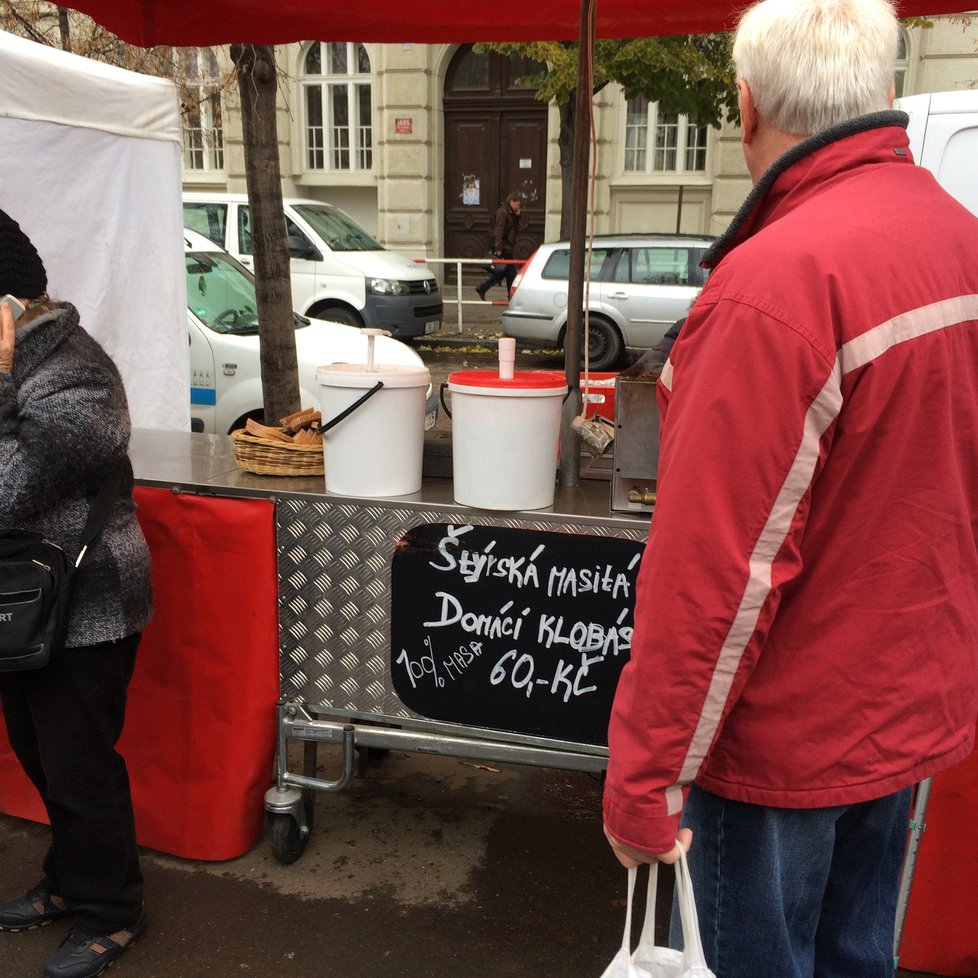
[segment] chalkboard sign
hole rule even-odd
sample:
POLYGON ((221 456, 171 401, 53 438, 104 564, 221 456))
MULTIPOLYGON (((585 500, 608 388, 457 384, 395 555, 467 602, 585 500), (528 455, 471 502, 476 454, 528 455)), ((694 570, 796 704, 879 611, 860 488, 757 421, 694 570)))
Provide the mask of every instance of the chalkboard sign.
POLYGON ((643 544, 618 538, 461 524, 423 524, 407 532, 397 545, 392 561, 391 672, 395 691, 406 707, 427 718, 589 744, 606 745, 608 719, 619 674, 630 653, 635 585, 643 544))

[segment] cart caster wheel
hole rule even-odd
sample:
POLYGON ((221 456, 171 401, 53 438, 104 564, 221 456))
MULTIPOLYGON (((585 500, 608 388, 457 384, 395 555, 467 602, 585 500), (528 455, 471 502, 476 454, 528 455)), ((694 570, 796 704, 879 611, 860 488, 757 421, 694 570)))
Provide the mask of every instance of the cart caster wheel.
POLYGON ((281 863, 287 865, 294 863, 303 853, 310 837, 310 831, 308 826, 303 830, 291 815, 283 814, 273 814, 269 816, 271 828, 271 846, 274 857, 281 863))

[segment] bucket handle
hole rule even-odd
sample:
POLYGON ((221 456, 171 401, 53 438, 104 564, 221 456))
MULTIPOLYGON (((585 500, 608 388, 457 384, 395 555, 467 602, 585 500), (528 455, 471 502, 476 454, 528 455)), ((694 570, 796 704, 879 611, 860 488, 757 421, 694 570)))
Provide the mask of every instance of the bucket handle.
POLYGON ((384 387, 383 381, 378 381, 375 385, 363 394, 363 395, 328 422, 320 427, 320 432, 324 434, 346 418, 375 394, 384 387))
POLYGON ((452 419, 452 414, 445 399, 445 392, 448 387, 448 383, 443 383, 440 385, 439 398, 441 405, 449 419, 452 419))

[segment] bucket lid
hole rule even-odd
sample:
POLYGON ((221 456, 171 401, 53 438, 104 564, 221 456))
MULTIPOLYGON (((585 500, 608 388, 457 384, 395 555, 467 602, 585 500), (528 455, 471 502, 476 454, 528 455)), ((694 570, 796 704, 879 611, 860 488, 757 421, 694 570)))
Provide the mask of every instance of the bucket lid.
POLYGON ((385 387, 395 388, 426 387, 431 383, 430 371, 425 366, 376 364, 370 371, 365 364, 335 363, 319 367, 316 372, 316 380, 321 386, 351 388, 369 388, 375 386, 378 381, 382 381, 385 387))
POLYGON ((448 380, 450 387, 480 388, 521 392, 553 393, 566 391, 566 384, 563 376, 554 371, 516 371, 512 378, 501 379, 497 370, 470 370, 468 371, 457 371, 450 374, 448 380))

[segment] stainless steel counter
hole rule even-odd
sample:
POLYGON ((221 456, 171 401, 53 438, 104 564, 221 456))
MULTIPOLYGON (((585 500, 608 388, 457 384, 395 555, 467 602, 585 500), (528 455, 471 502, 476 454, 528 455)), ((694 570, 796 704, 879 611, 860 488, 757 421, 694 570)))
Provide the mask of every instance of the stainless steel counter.
POLYGON ((569 518, 587 524, 596 523, 608 529, 619 528, 629 537, 643 536, 647 531, 648 515, 629 516, 610 513, 609 483, 605 480, 582 480, 579 488, 558 487, 553 507, 521 513, 477 510, 454 503, 451 479, 425 479, 420 492, 409 495, 385 497, 346 497, 327 492, 322 477, 286 477, 253 475, 237 468, 229 438, 225 436, 145 429, 135 429, 131 444, 131 454, 137 483, 149 486, 165 487, 207 494, 276 497, 314 497, 346 504, 361 503, 371 507, 391 505, 406 509, 437 509, 446 513, 482 514, 489 519, 518 520, 522 517, 545 523, 560 522, 569 518))

